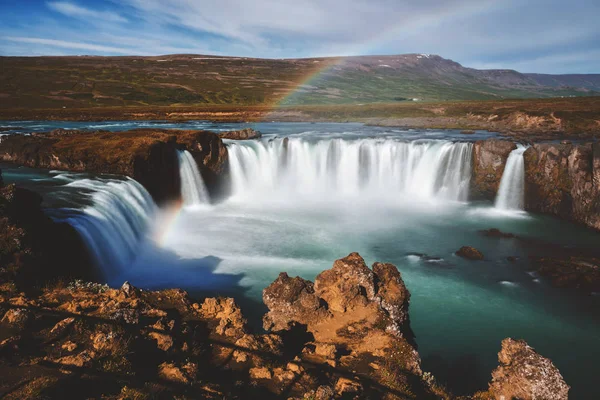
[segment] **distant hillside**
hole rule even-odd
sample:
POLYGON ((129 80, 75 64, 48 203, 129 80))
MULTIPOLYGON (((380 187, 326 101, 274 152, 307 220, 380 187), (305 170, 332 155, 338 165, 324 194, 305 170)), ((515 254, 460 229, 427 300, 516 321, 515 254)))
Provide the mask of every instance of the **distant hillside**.
POLYGON ((276 60, 194 55, 173 55, 158 57, 0 57, 0 108, 61 108, 109 106, 148 106, 218 104, 247 105, 282 104, 286 105, 319 104, 353 104, 383 102, 470 100, 599 95, 600 91, 600 75, 552 75, 524 74, 511 70, 478 70, 464 67, 453 61, 435 55, 410 54, 393 56, 373 56, 276 60))

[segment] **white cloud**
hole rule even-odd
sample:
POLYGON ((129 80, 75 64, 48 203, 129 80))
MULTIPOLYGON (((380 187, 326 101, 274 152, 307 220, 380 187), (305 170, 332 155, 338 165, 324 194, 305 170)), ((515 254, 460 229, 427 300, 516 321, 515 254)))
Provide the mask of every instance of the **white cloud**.
POLYGON ((48 2, 47 4, 49 8, 62 14, 70 17, 89 20, 91 22, 95 22, 92 20, 98 19, 104 21, 119 23, 125 23, 129 20, 116 13, 108 11, 98 11, 83 7, 73 3, 57 1, 59 2, 48 2))
MULTIPOLYGON (((0 27, 0 36, 46 39, 47 51, 85 50, 94 54, 150 54, 187 53, 280 58, 372 54, 430 53, 457 60, 467 66, 493 65, 498 67, 530 70, 535 67, 541 72, 599 72, 600 62, 596 57, 579 57, 581 64, 577 65, 569 55, 578 52, 583 54, 600 50, 600 27, 596 20, 600 7, 588 0, 527 0, 419 0, 220 0, 216 2, 209 0, 104 0, 91 8, 82 0, 50 0, 45 7, 26 17, 0 27)), ((46 51, 41 43, 26 42, 19 53, 46 51)), ((0 44, 5 55, 13 53, 14 45, 0 44)))
MULTIPOLYGON (((134 54, 130 48, 125 48, 101 45, 81 42, 75 42, 60 40, 39 38, 23 37, 14 37, 7 36, 3 37, 0 37, 1 40, 12 42, 27 43, 39 45, 51 46, 55 47, 87 51, 92 53, 99 52, 125 54, 134 54)), ((134 53, 137 55, 144 55, 142 54, 134 53)))

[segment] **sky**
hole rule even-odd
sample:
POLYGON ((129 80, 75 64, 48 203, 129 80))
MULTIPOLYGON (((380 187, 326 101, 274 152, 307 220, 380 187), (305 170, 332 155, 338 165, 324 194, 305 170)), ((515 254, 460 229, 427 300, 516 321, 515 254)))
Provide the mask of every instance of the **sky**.
POLYGON ((382 54, 429 53, 452 59, 468 67, 514 69, 523 72, 554 73, 600 73, 600 0, 590 0, 292 0, 84 0, 62 1, 26 0, 0 0, 0 55, 17 56, 62 55, 156 55, 183 53, 272 58, 290 58, 382 54))

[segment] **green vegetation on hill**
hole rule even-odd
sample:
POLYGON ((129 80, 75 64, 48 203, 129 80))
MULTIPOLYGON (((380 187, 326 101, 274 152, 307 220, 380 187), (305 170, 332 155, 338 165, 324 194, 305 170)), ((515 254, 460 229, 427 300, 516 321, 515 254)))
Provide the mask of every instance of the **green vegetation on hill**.
POLYGON ((483 100, 488 99, 556 97, 596 95, 600 93, 600 77, 595 75, 587 75, 585 80, 571 76, 529 75, 507 70, 474 70, 438 56, 413 54, 409 55, 279 60, 183 55, 156 57, 0 57, 0 108, 81 108, 125 106, 271 105, 275 104, 290 105, 383 103, 405 101, 483 100))

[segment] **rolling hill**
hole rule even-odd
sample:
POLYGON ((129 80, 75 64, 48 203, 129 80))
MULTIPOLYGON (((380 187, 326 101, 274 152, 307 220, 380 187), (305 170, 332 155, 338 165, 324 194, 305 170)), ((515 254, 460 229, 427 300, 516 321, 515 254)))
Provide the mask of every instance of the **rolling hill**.
POLYGON ((600 94, 600 75, 558 75, 524 74, 511 70, 479 70, 465 67, 455 62, 436 55, 420 54, 297 59, 264 59, 194 55, 173 55, 157 57, 106 57, 90 56, 68 57, 0 57, 0 108, 84 108, 122 106, 250 105, 297 105, 382 103, 420 101, 473 100, 587 96, 600 94))

